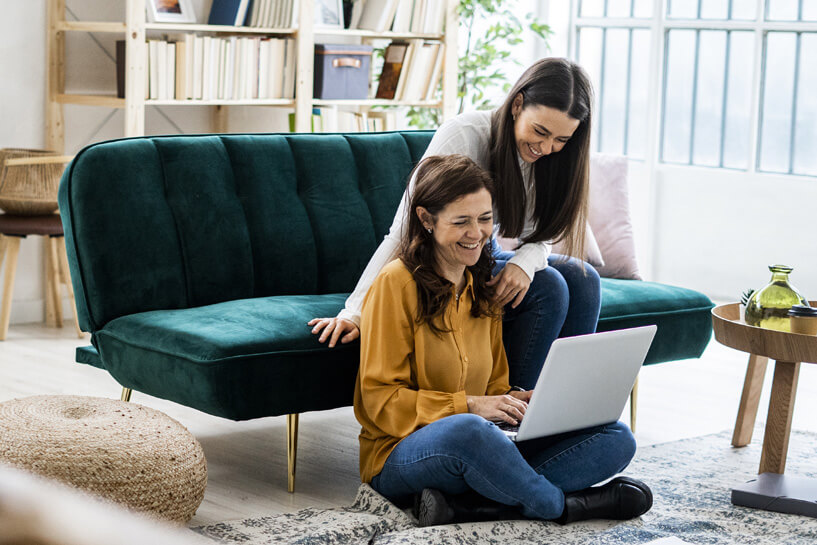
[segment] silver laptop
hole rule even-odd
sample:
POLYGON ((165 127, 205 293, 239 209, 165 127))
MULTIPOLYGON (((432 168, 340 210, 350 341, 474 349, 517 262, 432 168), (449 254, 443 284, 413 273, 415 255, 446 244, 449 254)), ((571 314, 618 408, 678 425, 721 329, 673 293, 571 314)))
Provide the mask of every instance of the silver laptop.
POLYGON ((517 428, 502 422, 499 426, 512 441, 522 441, 614 422, 620 417, 658 326, 651 325, 642 327, 557 339, 552 344, 523 419, 517 428))

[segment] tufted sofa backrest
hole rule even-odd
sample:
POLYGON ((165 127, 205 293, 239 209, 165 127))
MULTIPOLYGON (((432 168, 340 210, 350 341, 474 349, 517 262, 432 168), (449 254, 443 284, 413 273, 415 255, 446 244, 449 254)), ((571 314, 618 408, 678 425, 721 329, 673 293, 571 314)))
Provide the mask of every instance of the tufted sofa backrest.
POLYGON ((81 151, 67 168, 60 185, 59 200, 81 328, 94 333, 113 318, 144 311, 193 307, 237 299, 263 296, 349 292, 390 225, 412 166, 420 159, 434 132, 415 131, 389 133, 330 135, 290 134, 144 137, 94 144, 81 151))

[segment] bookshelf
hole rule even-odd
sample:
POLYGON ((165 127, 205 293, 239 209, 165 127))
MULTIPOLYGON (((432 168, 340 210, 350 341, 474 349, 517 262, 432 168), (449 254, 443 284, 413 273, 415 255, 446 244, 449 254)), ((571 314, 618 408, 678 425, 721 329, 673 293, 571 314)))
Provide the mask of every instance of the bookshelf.
POLYGON ((379 106, 392 106, 441 108, 444 120, 455 115, 457 92, 457 40, 458 18, 456 11, 459 0, 445 0, 445 33, 432 34, 315 27, 313 23, 314 0, 298 0, 298 24, 296 28, 265 28, 184 23, 149 23, 146 18, 145 0, 122 0, 125 4, 125 22, 67 21, 65 0, 47 0, 48 12, 47 50, 48 56, 46 129, 48 148, 64 154, 65 136, 63 109, 65 104, 125 109, 124 137, 143 136, 145 132, 145 109, 154 106, 199 106, 212 108, 212 132, 227 132, 227 108, 231 106, 256 106, 285 108, 294 111, 296 132, 310 132, 313 107, 344 107, 365 110, 379 106), (165 99, 146 99, 146 74, 148 62, 147 37, 163 33, 193 33, 215 36, 248 36, 294 38, 295 80, 294 98, 218 99, 203 100, 165 99), (445 45, 442 72, 442 100, 405 101, 377 99, 349 100, 321 100, 313 97, 314 46, 319 35, 323 42, 334 37, 355 39, 365 43, 382 40, 403 40, 420 39, 438 41, 445 45), (110 33, 124 36, 126 54, 125 77, 125 99, 113 95, 65 93, 65 36, 66 32, 110 33))

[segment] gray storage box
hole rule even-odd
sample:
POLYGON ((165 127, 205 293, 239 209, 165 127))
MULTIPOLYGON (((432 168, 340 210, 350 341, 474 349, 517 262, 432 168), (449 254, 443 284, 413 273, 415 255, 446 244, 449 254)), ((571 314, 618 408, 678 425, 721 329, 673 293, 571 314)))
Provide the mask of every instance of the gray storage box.
POLYGON ((350 45, 316 44, 315 49, 313 97, 319 99, 366 99, 368 96, 370 65, 373 47, 366 45, 350 45))

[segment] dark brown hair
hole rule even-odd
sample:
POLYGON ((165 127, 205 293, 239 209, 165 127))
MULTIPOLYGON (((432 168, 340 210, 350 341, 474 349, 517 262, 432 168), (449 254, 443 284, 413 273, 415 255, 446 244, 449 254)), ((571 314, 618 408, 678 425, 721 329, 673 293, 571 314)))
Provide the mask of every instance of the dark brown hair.
MULTIPOLYGON (((464 196, 486 189, 493 196, 493 182, 489 173, 464 155, 432 156, 422 159, 408 179, 414 178, 414 187, 401 240, 401 246, 398 256, 412 273, 417 286, 418 299, 417 324, 427 323, 432 330, 438 334, 448 330, 443 321, 444 310, 453 296, 452 283, 437 272, 434 235, 425 229, 416 212, 418 207, 424 207, 434 218, 449 204, 464 196)), ((495 262, 492 255, 491 238, 483 247, 481 254, 475 265, 467 267, 473 277, 474 303, 470 309, 473 317, 487 316, 498 317, 501 311, 492 302, 493 290, 487 285, 495 262)))
POLYGON ((522 109, 533 104, 556 109, 579 121, 579 126, 561 151, 539 158, 534 164, 535 196, 534 210, 535 228, 522 242, 563 241, 568 255, 583 259, 587 212, 591 118, 593 98, 592 87, 586 74, 580 66, 566 59, 558 58, 546 58, 538 61, 526 70, 510 91, 506 100, 493 114, 491 128, 490 168, 497 187, 495 203, 502 236, 510 238, 520 237, 524 226, 527 197, 519 164, 514 130, 513 107, 514 99, 520 94, 522 98, 522 109))

